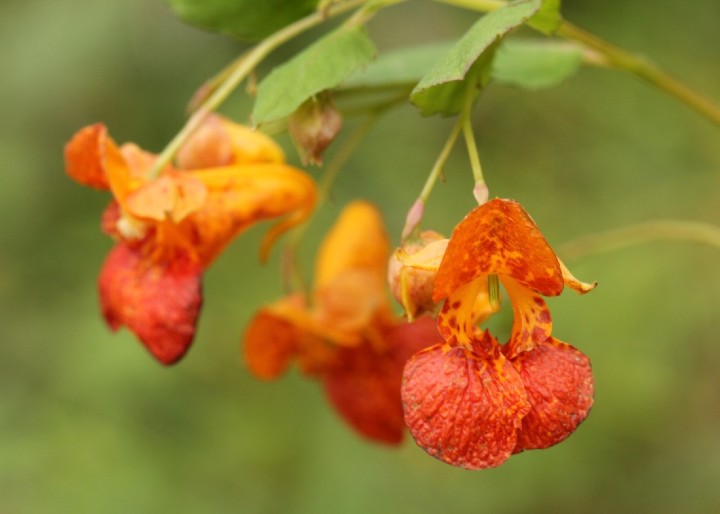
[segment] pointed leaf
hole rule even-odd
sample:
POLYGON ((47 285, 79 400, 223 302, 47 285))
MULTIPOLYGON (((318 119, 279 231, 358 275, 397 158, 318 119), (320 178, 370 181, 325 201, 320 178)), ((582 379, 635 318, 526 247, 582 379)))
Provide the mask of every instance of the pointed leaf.
POLYGON ((165 0, 180 18, 189 23, 207 29, 219 31, 246 40, 259 40, 292 22, 312 12, 319 0, 264 0, 260 1, 250 0, 165 0))
POLYGON ((484 82, 488 75, 494 49, 499 41, 511 31, 524 23, 540 9, 542 0, 524 0, 507 5, 482 17, 422 79, 411 94, 411 101, 426 115, 440 113, 446 115, 457 113, 461 108, 468 89, 484 82))
POLYGON ((411 87, 417 83, 431 66, 442 59, 452 47, 453 41, 443 41, 423 45, 397 49, 381 54, 377 59, 362 70, 354 74, 341 85, 347 89, 380 87, 389 86, 406 86, 411 87))
POLYGON ((492 79, 505 84, 522 87, 529 89, 537 89, 551 87, 557 85, 577 72, 582 63, 582 49, 575 44, 532 40, 516 40, 503 42, 496 53, 492 71, 492 79))
POLYGON ((358 69, 368 64, 374 57, 376 50, 363 27, 355 27, 351 28, 341 27, 314 43, 292 59, 270 73, 258 86, 257 98, 252 115, 255 122, 259 124, 283 118, 291 114, 308 99, 324 90, 335 87, 358 69))
POLYGON ((560 12, 560 8, 561 0, 542 0, 542 5, 539 11, 528 21, 528 25, 534 29, 539 31, 547 35, 551 35, 555 33, 562 22, 562 18, 560 12))

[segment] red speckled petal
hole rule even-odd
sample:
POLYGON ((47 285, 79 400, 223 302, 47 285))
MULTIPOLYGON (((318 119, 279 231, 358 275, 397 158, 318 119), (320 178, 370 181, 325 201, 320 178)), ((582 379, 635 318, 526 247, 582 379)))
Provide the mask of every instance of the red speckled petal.
POLYGON ((66 171, 69 176, 81 184, 100 189, 109 189, 109 185, 105 165, 105 154, 108 137, 106 127, 102 124, 98 123, 83 128, 77 132, 65 147, 65 153, 66 171))
POLYGON ((500 354, 495 341, 489 341, 495 349, 489 358, 483 358, 461 347, 437 345, 420 352, 408 361, 403 377, 402 396, 406 423, 418 445, 431 455, 453 465, 469 469, 482 469, 498 466, 508 459, 516 445, 517 435, 522 419, 530 408, 522 381, 511 363, 500 354))
POLYGON ((552 324, 550 312, 545 301, 541 296, 508 277, 502 277, 501 280, 507 292, 513 307, 514 319, 511 335, 509 342, 504 348, 504 352, 508 358, 513 358, 522 352, 531 350, 548 339, 552 330, 552 324))
POLYGON ((583 353, 571 346, 551 338, 545 343, 528 352, 521 353, 513 362, 523 380, 532 409, 523 420, 522 427, 514 454, 524 450, 545 448, 555 445, 568 437, 587 416, 593 403, 594 383, 589 359, 583 353))
POLYGON ((561 293, 564 283, 560 265, 554 253, 530 217, 518 203, 512 200, 496 199, 475 208, 454 230, 437 274, 434 285, 433 298, 436 302, 447 297, 459 287, 482 275, 496 274, 510 276, 523 285, 546 296, 554 296, 561 293))
POLYGON ((114 330, 124 325, 134 332, 156 359, 166 365, 176 362, 185 354, 194 337, 196 322, 202 302, 201 293, 201 269, 199 264, 179 254, 171 262, 155 263, 142 257, 142 248, 135 249, 121 243, 111 251, 104 264, 99 279, 99 288, 102 311, 109 326, 114 330))
POLYGON ((285 372, 297 350, 298 341, 300 336, 298 329, 289 321, 276 315, 269 309, 261 309, 252 320, 245 333, 243 346, 245 358, 249 369, 256 377, 267 380, 275 379, 285 372))
POLYGON ((338 353, 339 363, 326 375, 325 384, 326 391, 331 402, 344 419, 362 435, 373 440, 390 444, 398 444, 402 439, 405 428, 400 394, 401 380, 404 366, 410 356, 422 349, 439 342, 440 338, 432 318, 424 317, 412 323, 403 323, 388 328, 382 332, 385 349, 379 350, 366 340, 360 347, 340 349, 338 353))

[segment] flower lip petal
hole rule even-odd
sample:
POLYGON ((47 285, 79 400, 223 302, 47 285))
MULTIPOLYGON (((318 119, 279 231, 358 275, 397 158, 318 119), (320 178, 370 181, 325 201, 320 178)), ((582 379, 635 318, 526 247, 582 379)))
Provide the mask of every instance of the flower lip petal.
POLYGON ((588 415, 593 403, 594 383, 589 359, 580 351, 566 343, 550 338, 547 342, 530 351, 521 354, 512 361, 523 380, 532 408, 523 420, 522 427, 514 453, 525 450, 546 448, 555 445, 569 436, 588 415))
POLYGON ((486 358, 462 348, 445 345, 435 345, 418 353, 407 362, 403 378, 402 395, 406 422, 417 444, 431 455, 450 464, 468 469, 483 469, 498 466, 508 459, 516 445, 518 428, 530 408, 520 376, 509 361, 505 360, 497 349, 497 343, 486 332, 478 346, 489 343, 491 347, 486 358))
POLYGON ((474 209, 454 230, 437 274, 433 291, 433 300, 438 301, 449 296, 455 289, 481 275, 509 275, 521 284, 545 296, 554 296, 560 294, 564 285, 561 267, 557 258, 535 224, 519 203, 512 200, 494 199, 474 209))
POLYGON ((202 302, 201 289, 201 269, 198 263, 184 255, 176 255, 172 261, 155 262, 145 257, 148 249, 141 247, 131 247, 125 244, 119 244, 109 254, 103 266, 98 283, 103 314, 111 329, 116 330, 124 324, 135 334, 158 361, 166 365, 173 364, 184 356, 194 337, 196 324, 202 302))

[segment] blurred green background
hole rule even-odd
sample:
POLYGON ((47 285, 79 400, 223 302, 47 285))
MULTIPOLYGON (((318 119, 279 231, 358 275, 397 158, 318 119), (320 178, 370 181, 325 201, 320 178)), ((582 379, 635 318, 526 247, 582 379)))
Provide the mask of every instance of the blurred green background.
MULTIPOLYGON (((551 301, 556 337, 572 343, 592 357, 596 380, 596 402, 592 414, 571 438, 554 448, 515 456, 499 469, 476 472, 455 469, 429 457, 408 438, 400 449, 374 446, 356 437, 329 409, 318 385, 293 373, 270 385, 251 378, 239 358, 238 342, 248 318, 257 307, 281 294, 277 257, 261 268, 256 257, 263 226, 240 237, 206 274, 204 308, 195 345, 182 363, 167 370, 155 363, 126 330, 112 335, 100 321, 95 278, 111 242, 99 232, 99 217, 108 196, 74 184, 64 173, 62 146, 80 126, 103 120, 117 141, 131 140, 158 152, 182 125, 185 104, 197 87, 244 48, 242 44, 181 24, 160 0, 69 0, 65 2, 5 0, 1 5, 0 160, 3 166, 0 204, 0 513, 369 513, 638 513, 720 513, 720 347, 718 339, 720 273, 718 248, 683 242, 658 242, 568 261, 578 278, 600 281, 598 289, 584 298, 570 293, 551 301)), ((474 118, 490 194, 520 200, 556 248, 582 235, 661 217, 720 223, 720 128, 631 76, 587 68, 559 88, 532 93, 493 85, 481 101, 474 118)), ((720 2, 565 0, 566 18, 620 45, 646 55, 720 102, 720 2)), ((396 242, 404 218, 446 136, 451 120, 423 119, 408 105, 383 118, 337 180, 332 203, 319 215, 304 246, 308 269, 319 236, 345 202, 362 195, 381 206, 396 242)), ((388 10, 370 24, 371 34, 382 49, 457 35, 475 19, 463 11, 418 0, 388 10)), ((447 183, 435 189, 425 224, 448 232, 473 205, 469 167, 461 145, 446 167, 447 183)), ((238 92, 225 111, 243 120, 250 107, 238 92)), ((298 160, 286 138, 281 138, 292 161, 298 160)), ((275 55, 278 59, 298 49, 289 45, 275 55)))

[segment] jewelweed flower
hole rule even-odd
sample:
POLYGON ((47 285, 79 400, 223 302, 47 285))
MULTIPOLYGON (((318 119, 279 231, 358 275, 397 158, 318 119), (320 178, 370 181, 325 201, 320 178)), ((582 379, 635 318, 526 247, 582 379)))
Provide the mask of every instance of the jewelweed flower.
POLYGON ((202 302, 201 274, 234 237, 257 221, 280 217, 284 218, 269 231, 263 245, 264 255, 275 238, 288 228, 304 220, 313 209, 316 195, 315 183, 304 173, 284 163, 281 149, 270 138, 213 114, 180 150, 175 165, 167 165, 155 179, 147 176, 157 157, 130 143, 119 146, 111 139, 104 124, 95 124, 79 130, 65 147, 66 172, 81 184, 111 192, 114 198, 102 216, 102 229, 117 241, 104 263, 98 280, 102 314, 112 330, 127 326, 159 362, 173 364, 185 354, 193 339, 202 302))
POLYGON ((476 208, 456 227, 440 258, 439 241, 404 259, 403 264, 436 271, 432 295, 434 302, 445 300, 438 317, 438 330, 444 341, 421 351, 409 359, 404 372, 402 394, 406 422, 417 443, 430 454, 448 463, 470 469, 481 469, 500 465, 513 454, 529 449, 547 448, 567 438, 588 414, 593 402, 593 381, 589 359, 577 349, 551 337, 552 322, 544 296, 558 296, 566 285, 584 294, 595 286, 577 281, 558 259, 530 217, 518 203, 510 200, 495 199, 476 208), (514 320, 509 341, 502 346, 490 332, 478 329, 477 324, 499 309, 499 283, 504 286, 513 308, 514 320))
POLYGON ((426 316, 410 324, 392 313, 385 289, 386 268, 389 254, 389 243, 380 215, 370 203, 356 201, 347 206, 321 245, 316 262, 313 291, 307 301, 300 295, 291 295, 260 310, 252 320, 244 336, 244 354, 251 373, 262 379, 275 379, 284 373, 292 361, 296 360, 301 372, 321 380, 330 402, 344 419, 361 435, 376 441, 397 445, 401 440, 405 429, 400 394, 402 370, 408 358, 421 349, 440 341, 434 321, 426 316))

